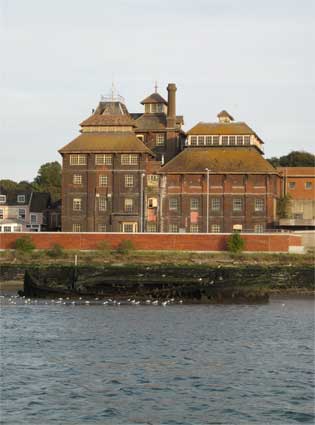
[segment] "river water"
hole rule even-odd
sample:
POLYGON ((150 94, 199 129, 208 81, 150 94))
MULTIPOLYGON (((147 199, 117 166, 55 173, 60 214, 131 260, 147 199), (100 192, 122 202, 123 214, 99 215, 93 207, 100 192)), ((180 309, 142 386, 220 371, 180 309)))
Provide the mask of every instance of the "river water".
POLYGON ((3 424, 77 425, 91 424, 279 424, 314 423, 314 301, 309 299, 274 299, 263 305, 178 305, 158 306, 132 305, 124 306, 55 304, 11 299, 1 297, 1 358, 2 362, 1 419, 3 424))

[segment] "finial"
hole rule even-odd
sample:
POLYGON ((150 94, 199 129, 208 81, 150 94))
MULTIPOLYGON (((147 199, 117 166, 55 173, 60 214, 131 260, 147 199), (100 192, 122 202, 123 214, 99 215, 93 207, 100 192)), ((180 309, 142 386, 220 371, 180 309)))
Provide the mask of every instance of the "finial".
POLYGON ((155 89, 155 93, 157 93, 158 85, 157 86, 157 81, 155 81, 155 87, 154 85, 155 89))
POLYGON ((114 81, 112 81, 111 94, 112 101, 114 100, 115 96, 115 88, 114 81))

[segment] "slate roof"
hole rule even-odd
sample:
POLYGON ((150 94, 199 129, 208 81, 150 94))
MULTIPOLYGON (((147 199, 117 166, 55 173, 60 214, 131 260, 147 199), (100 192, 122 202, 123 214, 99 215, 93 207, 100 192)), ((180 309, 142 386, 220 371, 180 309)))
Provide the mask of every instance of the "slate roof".
POLYGON ((147 148, 143 142, 139 140, 133 132, 116 132, 110 133, 83 133, 59 150, 60 154, 69 153, 92 152, 110 152, 147 153, 154 156, 153 152, 148 148, 147 148))
POLYGON ((253 174, 267 173, 278 174, 277 170, 266 160, 262 156, 256 149, 251 147, 245 148, 234 148, 230 147, 226 148, 217 148, 212 147, 208 148, 187 148, 172 159, 166 164, 160 168, 159 173, 182 173, 186 174, 197 173, 204 173, 207 167, 211 173, 255 173, 253 174))
POLYGON ((254 135, 258 138, 261 143, 264 143, 254 131, 244 122, 217 123, 199 122, 186 133, 189 135, 254 135))
MULTIPOLYGON (((135 120, 136 131, 139 130, 165 130, 167 127, 167 116, 163 113, 148 114, 146 113, 141 114, 135 113, 130 113, 131 117, 135 120)), ((176 116, 176 125, 180 127, 183 123, 183 116, 176 116)))
POLYGON ((6 201, 4 204, 0 204, 1 208, 1 205, 18 206, 27 206, 29 203, 32 191, 14 190, 9 190, 11 191, 6 190, 2 187, 0 187, 0 195, 6 195, 6 201), (17 196, 19 195, 24 195, 25 197, 25 202, 17 202, 17 196))
POLYGON ((162 103, 166 105, 168 104, 166 100, 158 93, 152 93, 152 94, 143 100, 142 99, 141 104, 147 104, 158 103, 162 103))
POLYGON ((84 121, 79 124, 82 126, 121 126, 134 126, 134 122, 129 113, 125 104, 119 101, 105 101, 103 102, 99 102, 98 106, 93 114, 84 121))
POLYGON ((33 194, 31 198, 30 211, 31 212, 38 212, 38 213, 42 212, 46 209, 48 208, 50 201, 50 194, 46 192, 33 192, 33 194))

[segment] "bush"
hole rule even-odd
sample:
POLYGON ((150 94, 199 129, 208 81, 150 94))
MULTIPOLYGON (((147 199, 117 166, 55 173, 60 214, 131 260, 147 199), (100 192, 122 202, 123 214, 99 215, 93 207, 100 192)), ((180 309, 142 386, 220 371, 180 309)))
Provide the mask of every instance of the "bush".
POLYGON ((18 252, 23 253, 27 253, 31 252, 35 249, 35 245, 32 240, 30 236, 23 236, 25 237, 18 238, 15 242, 15 248, 18 252))
POLYGON ((233 253, 237 253, 242 252, 245 246, 245 242, 242 238, 239 233, 234 233, 230 235, 227 242, 227 247, 229 251, 233 253))
POLYGON ((118 245, 117 250, 117 252, 121 254, 128 254, 129 252, 130 251, 135 249, 133 242, 130 240, 124 240, 118 245))
POLYGON ((107 252, 111 250, 110 244, 108 243, 109 242, 104 240, 102 241, 97 245, 97 249, 101 251, 107 252))
POLYGON ((47 255, 54 258, 60 257, 64 255, 64 250, 62 246, 56 243, 56 244, 53 245, 52 248, 47 251, 47 255))

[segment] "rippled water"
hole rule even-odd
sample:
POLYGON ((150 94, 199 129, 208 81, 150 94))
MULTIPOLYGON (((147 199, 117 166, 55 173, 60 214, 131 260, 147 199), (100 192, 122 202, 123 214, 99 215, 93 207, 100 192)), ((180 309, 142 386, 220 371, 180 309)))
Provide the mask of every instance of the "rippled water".
POLYGON ((314 302, 310 300, 273 300, 267 305, 214 305, 126 306, 82 305, 8 304, 7 299, 2 299, 1 314, 2 398, 2 424, 76 424, 273 424, 314 423, 314 374, 314 302))

